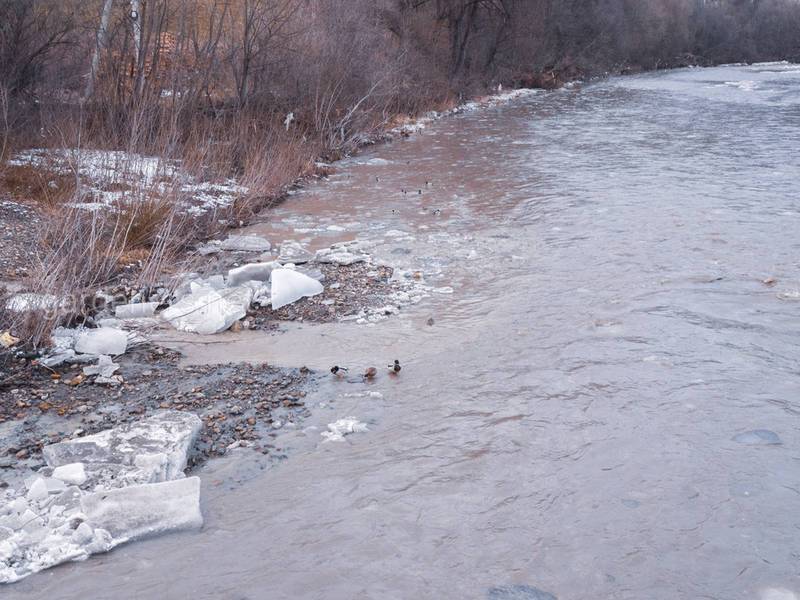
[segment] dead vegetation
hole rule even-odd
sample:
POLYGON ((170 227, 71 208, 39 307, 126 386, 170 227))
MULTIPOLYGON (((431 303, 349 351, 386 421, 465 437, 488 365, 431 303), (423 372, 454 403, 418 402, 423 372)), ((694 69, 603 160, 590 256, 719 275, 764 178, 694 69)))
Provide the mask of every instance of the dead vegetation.
POLYGON ((193 242, 244 222, 274 201, 296 180, 325 172, 315 161, 336 159, 422 111, 453 107, 463 96, 484 93, 499 84, 551 88, 584 75, 629 68, 654 68, 698 62, 791 58, 800 56, 796 32, 800 26, 800 7, 789 0, 695 2, 690 0, 584 2, 577 0, 198 0, 7 0, 0 4, 0 195, 34 206, 47 218, 26 285, 34 291, 69 300, 70 307, 32 325, 3 316, 0 329, 12 328, 37 345, 54 324, 81 315, 81 299, 134 267, 136 284, 150 284, 193 242), (13 159, 19 152, 45 148, 28 163, 13 159))

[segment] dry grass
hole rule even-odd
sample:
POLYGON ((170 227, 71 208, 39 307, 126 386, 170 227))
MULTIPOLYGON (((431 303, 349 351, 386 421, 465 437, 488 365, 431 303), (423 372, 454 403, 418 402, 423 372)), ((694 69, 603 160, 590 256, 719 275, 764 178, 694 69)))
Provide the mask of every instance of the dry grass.
POLYGON ((46 211, 52 211, 73 198, 76 191, 76 181, 74 176, 58 173, 52 170, 41 169, 31 165, 8 165, 0 173, 0 189, 15 199, 24 203, 31 203, 46 211))

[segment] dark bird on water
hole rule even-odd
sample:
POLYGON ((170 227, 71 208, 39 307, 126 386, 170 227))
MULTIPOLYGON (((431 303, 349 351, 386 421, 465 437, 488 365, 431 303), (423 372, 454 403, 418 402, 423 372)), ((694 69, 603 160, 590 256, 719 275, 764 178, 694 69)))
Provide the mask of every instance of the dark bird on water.
POLYGON ((377 374, 377 369, 374 367, 370 367, 365 371, 364 375, 364 379, 373 379, 377 374))
POLYGON ((389 371, 390 369, 390 374, 399 374, 402 368, 400 364, 399 360, 395 359, 394 364, 388 365, 389 371))

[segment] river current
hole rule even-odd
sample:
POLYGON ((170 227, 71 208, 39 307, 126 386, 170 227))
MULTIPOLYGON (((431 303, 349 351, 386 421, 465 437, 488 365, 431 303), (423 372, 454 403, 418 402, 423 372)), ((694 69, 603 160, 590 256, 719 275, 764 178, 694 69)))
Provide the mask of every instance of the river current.
POLYGON ((53 568, 2 590, 2 598, 451 599, 618 600, 796 600, 800 595, 800 65, 779 63, 658 72, 537 93, 437 121, 409 139, 386 144, 337 164, 334 176, 301 190, 252 229, 275 241, 294 238, 318 247, 343 239, 378 239, 377 254, 395 266, 422 271, 430 296, 379 324, 295 325, 281 335, 225 334, 215 346, 182 345, 189 362, 246 360, 322 368, 344 363, 356 371, 400 359, 404 367, 399 377, 380 376, 373 384, 326 378, 308 398, 316 427, 352 415, 369 426, 341 442, 322 442, 318 430, 286 431, 278 439, 289 459, 269 465, 240 454, 213 462, 202 469, 205 527, 201 532, 170 535, 129 545, 86 562, 53 568))

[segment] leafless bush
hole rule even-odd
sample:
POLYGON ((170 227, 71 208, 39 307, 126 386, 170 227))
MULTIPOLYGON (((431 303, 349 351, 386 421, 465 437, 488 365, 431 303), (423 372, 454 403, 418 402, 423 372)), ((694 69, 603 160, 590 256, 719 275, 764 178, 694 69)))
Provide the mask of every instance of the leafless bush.
MULTIPOLYGON (((139 283, 153 282, 182 248, 219 230, 221 220, 238 224, 275 200, 296 179, 314 173, 316 158, 334 159, 355 150, 365 138, 405 116, 451 105, 466 94, 483 93, 500 82, 552 88, 573 77, 615 69, 668 67, 692 62, 800 58, 800 5, 792 0, 652 0, 607 0, 601 3, 575 0, 238 0, 1 0, 0 11, 0 191, 38 201, 52 217, 44 229, 34 288, 61 298, 81 296, 117 277, 121 264, 136 262, 139 283), (235 181, 248 190, 231 206, 188 219, 183 176, 199 181, 235 181), (87 151, 98 149, 115 151, 114 177, 90 186, 80 168, 87 151), (6 159, 19 149, 43 147, 67 152, 67 165, 7 166, 6 159), (138 180, 125 175, 143 155, 180 172, 138 180), (111 210, 88 213, 72 205, 94 201, 105 192, 120 192, 111 210)), ((44 320, 31 339, 43 340, 46 328, 66 316, 61 314, 44 320)), ((78 302, 67 312, 79 314, 78 302)))

